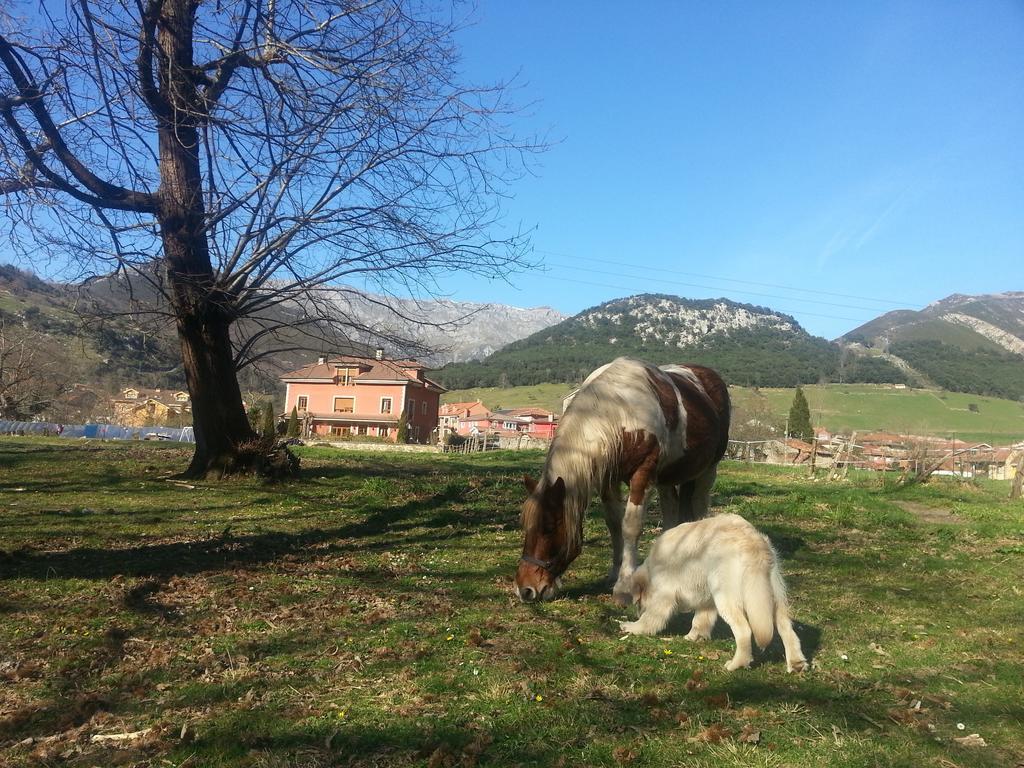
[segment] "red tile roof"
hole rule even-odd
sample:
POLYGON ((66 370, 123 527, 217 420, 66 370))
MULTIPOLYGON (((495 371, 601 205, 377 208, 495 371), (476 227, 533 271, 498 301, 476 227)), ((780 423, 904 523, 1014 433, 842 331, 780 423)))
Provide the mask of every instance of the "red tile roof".
POLYGON ((348 366, 361 368, 361 372, 355 377, 355 381, 416 381, 445 392, 442 386, 422 375, 426 367, 417 361, 408 359, 396 360, 368 358, 351 356, 341 356, 330 359, 323 363, 314 363, 280 376, 283 381, 306 380, 318 380, 331 381, 337 376, 336 368, 348 366))

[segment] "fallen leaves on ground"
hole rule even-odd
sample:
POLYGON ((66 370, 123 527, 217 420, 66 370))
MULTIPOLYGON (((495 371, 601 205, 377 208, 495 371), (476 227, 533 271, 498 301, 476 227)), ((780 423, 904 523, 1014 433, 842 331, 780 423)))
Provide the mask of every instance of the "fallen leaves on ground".
POLYGON ((688 740, 692 742, 718 743, 732 736, 732 731, 719 723, 715 723, 705 728, 700 732, 688 740))
POLYGON ((760 741, 761 735, 760 730, 746 723, 742 728, 737 740, 743 743, 758 744, 760 741))
POLYGON ((961 746, 971 748, 979 748, 986 747, 987 743, 979 734, 975 733, 964 737, 953 738, 953 741, 961 746))

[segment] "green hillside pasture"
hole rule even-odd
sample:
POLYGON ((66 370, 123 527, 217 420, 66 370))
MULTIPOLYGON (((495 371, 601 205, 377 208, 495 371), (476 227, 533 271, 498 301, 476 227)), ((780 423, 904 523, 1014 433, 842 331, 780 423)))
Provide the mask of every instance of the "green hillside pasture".
MULTIPOLYGON (((813 423, 835 432, 848 433, 852 431, 886 431, 936 435, 1003 444, 1024 438, 1024 404, 992 397, 922 389, 898 389, 884 385, 837 385, 809 385, 803 388, 811 407, 813 423), (978 408, 976 413, 968 408, 973 402, 978 408)), ((443 396, 444 402, 466 402, 479 399, 489 408, 511 408, 537 405, 557 413, 561 413, 561 400, 572 388, 563 384, 542 384, 530 386, 503 388, 481 388, 452 391, 443 396)), ((758 395, 751 388, 731 387, 730 393, 736 408, 750 410, 754 397, 764 397, 780 423, 784 422, 793 399, 794 389, 761 388, 758 395)))
POLYGON ((938 341, 965 350, 983 349, 1001 353, 1006 352, 1004 348, 970 328, 940 319, 930 319, 900 327, 890 334, 890 341, 916 341, 927 340, 938 341))
POLYGON ((562 399, 571 392, 574 386, 560 384, 542 384, 504 388, 494 387, 482 387, 450 391, 442 396, 442 402, 471 402, 479 400, 490 409, 503 408, 513 408, 537 406, 557 414, 562 413, 562 399))
POLYGON ((622 637, 617 623, 633 614, 613 603, 602 583, 608 560, 608 534, 596 507, 585 521, 585 550, 567 574, 564 597, 539 606, 524 606, 512 594, 509 581, 522 545, 518 521, 522 472, 536 470, 544 457, 536 452, 477 455, 380 455, 303 448, 303 478, 294 484, 268 487, 251 482, 174 484, 163 477, 187 466, 187 447, 0 440, 0 764, 12 767, 117 765, 272 768, 337 766, 504 766, 891 767, 1013 766, 1024 760, 1024 688, 1020 674, 1024 602, 1018 583, 1024 560, 1020 505, 1007 502, 1005 482, 968 486, 936 483, 902 492, 879 488, 877 474, 831 485, 777 469, 725 464, 715 490, 715 507, 742 514, 769 534, 783 559, 800 638, 814 667, 804 674, 788 675, 777 643, 749 671, 725 672, 734 645, 724 625, 704 644, 687 643, 685 616, 656 638, 622 637))
MULTIPOLYGON (((934 435, 1003 444, 1024 438, 1024 404, 992 397, 934 390, 900 389, 882 385, 839 385, 804 386, 811 410, 813 423, 834 432, 869 431, 883 430, 900 433, 934 435), (977 406, 977 413, 970 410, 971 403, 977 406)), ((794 390, 761 388, 758 395, 748 388, 731 388, 730 392, 738 408, 749 407, 754 397, 766 397, 773 413, 784 421, 792 401, 794 390)))

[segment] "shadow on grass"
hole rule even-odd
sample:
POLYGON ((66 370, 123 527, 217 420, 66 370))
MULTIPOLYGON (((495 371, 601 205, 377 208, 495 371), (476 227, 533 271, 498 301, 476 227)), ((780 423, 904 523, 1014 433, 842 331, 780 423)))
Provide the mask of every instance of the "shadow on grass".
POLYGON ((10 553, 0 552, 0 580, 21 578, 36 579, 68 578, 107 579, 117 575, 147 577, 182 575, 233 568, 246 568, 272 561, 286 555, 304 556, 311 547, 335 541, 339 551, 396 549, 418 544, 439 543, 476 534, 484 526, 505 522, 504 515, 494 512, 483 514, 474 511, 472 523, 467 522, 467 515, 453 506, 461 499, 462 489, 453 485, 426 498, 412 501, 400 506, 373 509, 364 521, 329 529, 312 529, 293 533, 273 532, 235 536, 229 532, 213 538, 121 548, 84 547, 52 552, 17 550, 10 553), (399 542, 380 541, 372 537, 422 527, 433 532, 403 535, 399 542))

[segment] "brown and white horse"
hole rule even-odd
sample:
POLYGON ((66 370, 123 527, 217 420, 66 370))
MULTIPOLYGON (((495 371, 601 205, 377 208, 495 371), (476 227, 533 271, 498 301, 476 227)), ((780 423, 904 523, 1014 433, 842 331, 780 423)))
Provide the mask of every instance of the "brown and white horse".
POLYGON ((665 529, 706 516, 718 463, 727 449, 730 409, 727 387, 716 371, 700 366, 668 365, 661 368, 630 358, 620 358, 596 370, 588 377, 565 412, 538 481, 525 477, 529 496, 521 508, 525 541, 515 578, 516 591, 523 601, 546 600, 555 596, 563 573, 582 550, 583 517, 595 492, 600 493, 614 550, 609 578, 618 597, 629 592, 629 578, 638 565, 637 548, 650 486, 658 485, 665 529), (628 486, 628 497, 623 504, 622 485, 628 486))

